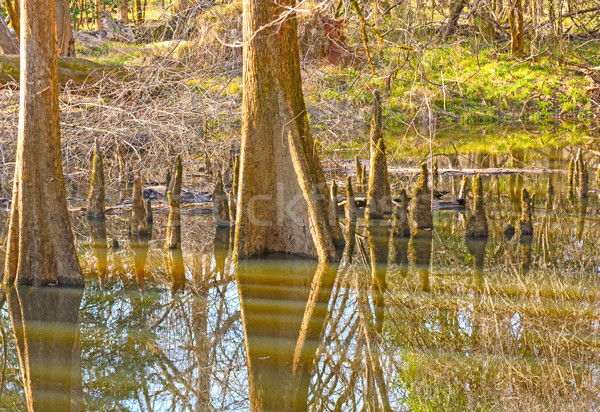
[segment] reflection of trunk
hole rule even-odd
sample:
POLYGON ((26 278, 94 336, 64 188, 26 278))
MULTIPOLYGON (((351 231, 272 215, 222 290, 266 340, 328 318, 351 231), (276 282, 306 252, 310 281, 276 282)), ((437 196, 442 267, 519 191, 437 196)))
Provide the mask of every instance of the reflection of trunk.
POLYGON ((521 235, 520 239, 521 253, 521 257, 520 274, 524 276, 529 272, 532 260, 532 252, 531 248, 533 240, 533 236, 529 235, 521 235))
POLYGON ((28 409, 32 411, 63 411, 82 410, 82 398, 80 376, 80 371, 73 370, 74 366, 80 368, 79 352, 78 319, 79 307, 84 289, 36 288, 8 288, 7 299, 16 342, 28 409))
POLYGON ((133 252, 134 258, 134 268, 136 280, 140 289, 144 289, 145 283, 145 269, 146 261, 148 253, 149 240, 150 240, 148 235, 132 235, 130 241, 131 248, 133 252))
POLYGON ((225 276, 225 266, 229 248, 230 244, 230 231, 229 227, 217 226, 216 229, 214 241, 214 252, 216 273, 223 277, 225 276))
POLYGON ((414 264, 421 279, 422 287, 423 292, 430 292, 429 269, 431 260, 432 246, 433 240, 432 231, 422 230, 418 230, 411 238, 409 246, 412 256, 413 264, 414 264))
POLYGON ((302 411, 307 409, 310 370, 324 325, 336 272, 333 268, 325 264, 316 265, 305 261, 290 261, 262 260, 239 263, 237 273, 246 348, 251 411, 302 411))
POLYGON ((55 19, 58 53, 60 56, 75 57, 75 46, 71 24, 71 15, 68 0, 55 0, 55 19))
POLYGON ((385 307, 384 294, 387 288, 387 284, 386 275, 388 259, 390 233, 387 220, 376 220, 370 219, 367 224, 367 234, 370 252, 371 262, 372 285, 375 313, 375 328, 378 333, 382 333, 385 307))
POLYGON ((302 90, 297 34, 297 21, 292 11, 296 0, 286 0, 278 2, 243 0, 244 37, 244 92, 242 114, 242 134, 235 254, 242 258, 260 255, 271 252, 282 252, 318 258, 322 261, 339 260, 338 247, 344 244, 341 230, 328 220, 329 200, 323 172, 311 133, 302 90), (277 24, 271 23, 283 19, 277 24))
POLYGON ((210 266, 204 264, 204 260, 202 256, 195 256, 193 269, 194 285, 194 292, 191 311, 192 315, 192 325, 195 336, 196 350, 196 365, 198 372, 197 395, 196 411, 200 411, 211 410, 210 403, 210 381, 211 371, 209 363, 209 352, 210 342, 208 336, 208 294, 209 290, 208 283, 210 275, 210 266))
POLYGON ((172 281, 172 285, 171 289, 173 293, 183 289, 185 286, 185 268, 183 258, 182 250, 179 248, 175 249, 169 249, 165 250, 167 262, 167 267, 172 281))
POLYGON ((488 238, 486 237, 484 238, 466 238, 466 243, 468 252, 473 256, 474 260, 474 266, 475 266, 473 275, 475 284, 478 290, 482 290, 483 286, 483 273, 485 257, 486 247, 488 238))
POLYGON ((588 199, 586 198, 581 198, 579 204, 578 216, 577 225, 577 239, 581 242, 583 234, 585 223, 587 212, 588 203, 588 199))
POLYGON ((103 220, 89 220, 89 226, 92 243, 92 247, 96 258, 96 263, 97 273, 100 283, 100 287, 103 288, 107 273, 108 262, 107 264, 108 249, 106 227, 106 222, 103 220))

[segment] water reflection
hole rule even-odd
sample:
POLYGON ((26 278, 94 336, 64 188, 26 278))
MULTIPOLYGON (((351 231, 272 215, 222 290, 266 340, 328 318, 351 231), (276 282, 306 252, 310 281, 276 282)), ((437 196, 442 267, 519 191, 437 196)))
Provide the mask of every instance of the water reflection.
POLYGON ((466 238, 466 244, 468 252, 473 256, 474 264, 473 278, 474 282, 476 288, 481 291, 483 289, 485 253, 486 253, 486 247, 488 242, 488 238, 487 237, 483 238, 466 238))
POLYGON ((103 288, 106 280, 108 267, 108 249, 107 238, 106 223, 104 219, 100 220, 96 219, 88 219, 89 230, 91 238, 91 246, 92 246, 96 261, 96 269, 101 289, 103 288))
POLYGON ((30 411, 83 411, 83 389, 81 375, 81 355, 79 341, 79 308, 83 294, 83 289, 38 288, 20 287, 6 289, 6 296, 18 353, 19 361, 25 392, 27 407, 30 411))
POLYGON ((431 230, 418 230, 412 235, 409 246, 412 257, 413 263, 418 273, 421 280, 421 288, 423 292, 430 292, 430 272, 429 274, 433 243, 433 234, 431 230))
POLYGON ((250 406, 253 411, 301 411, 307 409, 308 389, 311 377, 311 368, 328 312, 328 306, 337 268, 324 264, 315 265, 311 262, 292 262, 274 258, 268 260, 240 262, 237 267, 237 276, 242 320, 244 329, 250 398, 250 406))

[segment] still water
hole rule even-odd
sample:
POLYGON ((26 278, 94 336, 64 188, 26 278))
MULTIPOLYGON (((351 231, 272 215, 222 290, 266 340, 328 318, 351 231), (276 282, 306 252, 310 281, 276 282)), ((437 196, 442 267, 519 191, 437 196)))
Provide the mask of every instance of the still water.
MULTIPOLYGON (((0 409, 13 411, 26 409, 27 401, 38 410, 149 411, 270 410, 353 411, 368 410, 597 410, 600 406, 600 288, 599 201, 594 182, 597 153, 583 150, 589 168, 591 192, 587 201, 568 200, 565 170, 576 147, 438 157, 441 174, 434 184, 451 201, 457 197, 461 176, 444 172, 451 168, 528 168, 525 172, 482 177, 490 234, 487 241, 465 241, 464 234, 467 209, 436 210, 434 231, 417 233, 411 238, 390 239, 386 226, 368 229, 360 218, 353 259, 344 258, 340 265, 323 265, 280 257, 233 265, 229 249, 230 236, 227 230, 215 231, 213 218, 183 209, 183 254, 169 254, 161 250, 167 216, 156 212, 152 239, 148 245, 128 243, 126 215, 109 215, 107 222, 109 249, 91 247, 93 231, 84 218, 74 217, 74 229, 87 282, 85 291, 21 288, 8 290, 0 314, 0 409), (522 186, 535 193, 534 237, 504 236, 505 225, 516 223, 520 214, 519 197, 522 186), (547 203, 547 178, 555 187, 554 199, 547 203)), ((416 174, 402 170, 409 163, 393 165, 398 172, 392 179, 394 189, 415 187, 416 174)), ((341 179, 348 162, 331 169, 341 179)))

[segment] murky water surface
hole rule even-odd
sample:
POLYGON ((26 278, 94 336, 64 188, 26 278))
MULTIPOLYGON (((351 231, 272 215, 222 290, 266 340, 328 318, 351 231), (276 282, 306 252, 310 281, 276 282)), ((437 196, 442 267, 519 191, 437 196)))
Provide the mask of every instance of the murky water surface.
MULTIPOLYGON (((0 401, 3 410, 25 410, 27 399, 39 410, 203 410, 309 410, 314 411, 393 410, 597 410, 600 406, 600 284, 599 203, 594 180, 598 152, 587 149, 583 152, 589 167, 591 193, 586 201, 567 200, 566 165, 575 148, 439 156, 440 177, 436 184, 450 202, 457 197, 461 178, 444 172, 448 169, 543 167, 527 173, 485 176, 483 180, 490 234, 487 241, 464 241, 465 222, 470 212, 459 208, 435 211, 435 231, 390 241, 385 229, 366 230, 361 219, 353 261, 344 258, 341 265, 331 266, 280 258, 232 265, 227 229, 215 232, 213 218, 183 210, 183 255, 162 252, 166 215, 156 212, 152 239, 148 246, 129 244, 125 215, 110 215, 107 224, 109 250, 91 248, 90 229, 83 217, 73 218, 80 254, 88 284, 83 293, 49 288, 9 290, 0 315, 2 331, 0 401), (520 213, 519 197, 522 186, 535 193, 534 237, 504 236, 505 225, 516 224, 520 213), (547 202, 547 178, 552 179, 555 197, 547 202), (108 273, 101 289, 98 272, 108 273)), ((393 178, 394 188, 415 186, 416 175, 402 172, 393 178)), ((414 160, 395 168, 418 164, 414 160)))

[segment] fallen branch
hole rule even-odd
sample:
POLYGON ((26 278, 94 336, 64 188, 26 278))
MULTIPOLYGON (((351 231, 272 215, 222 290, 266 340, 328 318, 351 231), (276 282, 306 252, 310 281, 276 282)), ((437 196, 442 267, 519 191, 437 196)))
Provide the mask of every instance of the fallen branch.
MULTIPOLYGON (((58 62, 58 79, 61 86, 71 82, 77 85, 88 85, 93 84, 105 77, 108 74, 117 74, 124 71, 123 67, 105 65, 99 64, 89 60, 78 58, 59 57, 58 62)), ((8 84, 19 84, 20 68, 20 57, 17 55, 0 55, 0 86, 8 84)))

